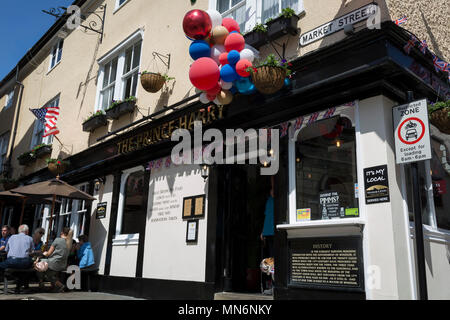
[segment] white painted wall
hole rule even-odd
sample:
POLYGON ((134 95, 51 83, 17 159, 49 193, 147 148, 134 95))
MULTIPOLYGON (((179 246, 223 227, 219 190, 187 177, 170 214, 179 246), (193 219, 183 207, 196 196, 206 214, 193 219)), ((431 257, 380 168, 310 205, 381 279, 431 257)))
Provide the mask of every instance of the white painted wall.
POLYGON ((136 273, 137 254, 138 250, 138 244, 132 244, 130 245, 113 245, 112 252, 110 276, 131 277, 135 277, 136 273))
MULTIPOLYGON (((148 205, 148 211, 146 228, 144 262, 143 267, 143 278, 194 281, 205 281, 206 247, 207 223, 207 212, 204 218, 199 219, 198 243, 186 244, 186 234, 187 222, 182 220, 182 209, 183 197, 207 194, 207 185, 202 178, 199 165, 172 166, 168 169, 163 166, 161 169, 153 169, 151 174, 148 205), (161 191, 168 191, 171 200, 181 205, 179 207, 166 210, 169 214, 157 215, 162 212, 155 210, 160 199, 161 191), (164 221, 155 221, 165 217, 171 217, 164 221)), ((208 208, 206 202, 204 210, 208 208)))

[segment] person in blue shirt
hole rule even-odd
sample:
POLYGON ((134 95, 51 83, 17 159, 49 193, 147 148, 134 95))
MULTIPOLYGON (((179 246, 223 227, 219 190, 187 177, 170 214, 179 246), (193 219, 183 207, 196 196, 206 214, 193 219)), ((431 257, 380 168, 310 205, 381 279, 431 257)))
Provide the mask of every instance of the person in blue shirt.
POLYGON ((11 231, 9 226, 8 225, 4 225, 2 228, 2 236, 0 239, 0 251, 5 251, 6 245, 11 235, 10 231, 11 231))
POLYGON ((79 265, 80 269, 88 268, 89 267, 94 265, 95 263, 93 251, 90 242, 88 242, 88 237, 85 235, 80 235, 79 238, 79 242, 78 246, 77 255, 79 261, 79 265))
POLYGON ((266 253, 267 257, 273 257, 273 253, 274 231, 274 195, 273 188, 271 188, 269 197, 266 202, 265 213, 264 211, 265 216, 263 228, 261 235, 261 240, 263 241, 266 248, 266 253))
POLYGON ((38 251, 41 250, 43 243, 42 238, 45 233, 45 231, 43 228, 39 227, 34 231, 33 236, 34 247, 34 251, 38 251))

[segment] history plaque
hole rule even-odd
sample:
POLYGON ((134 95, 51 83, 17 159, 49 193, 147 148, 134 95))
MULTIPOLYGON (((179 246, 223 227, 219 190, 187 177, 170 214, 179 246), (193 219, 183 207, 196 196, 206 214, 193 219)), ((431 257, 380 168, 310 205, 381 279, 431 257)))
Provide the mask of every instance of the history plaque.
POLYGON ((360 292, 364 291, 363 278, 362 245, 361 237, 355 236, 348 237, 312 238, 291 239, 290 243, 290 272, 289 276, 290 286, 308 288, 335 290, 357 291, 360 292))

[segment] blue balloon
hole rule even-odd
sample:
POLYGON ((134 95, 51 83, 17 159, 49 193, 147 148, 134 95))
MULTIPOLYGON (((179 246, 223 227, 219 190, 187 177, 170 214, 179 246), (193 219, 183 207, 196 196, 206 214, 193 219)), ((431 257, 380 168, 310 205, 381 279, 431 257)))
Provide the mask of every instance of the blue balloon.
POLYGON ((226 82, 234 82, 238 77, 238 75, 235 70, 231 65, 227 64, 221 68, 220 75, 221 79, 226 82))
POLYGON ((229 91, 234 95, 235 94, 239 91, 237 89, 234 85, 229 91))
POLYGON ((252 83, 250 87, 249 87, 247 91, 243 92, 242 93, 242 94, 249 95, 255 93, 257 91, 255 85, 252 83))
POLYGON ((252 86, 254 86, 252 82, 251 82, 249 78, 241 78, 234 82, 234 84, 239 92, 244 94, 250 90, 252 86))
POLYGON ((209 45, 206 41, 202 40, 195 40, 190 46, 189 51, 190 57, 191 55, 192 59, 196 60, 202 57, 210 57, 211 53, 211 50, 209 45))
POLYGON ((235 31, 232 31, 228 34, 236 33, 240 33, 238 31, 234 30, 235 31))
POLYGON ((284 86, 287 87, 291 85, 291 80, 289 78, 285 78, 284 82, 284 86))
POLYGON ((236 50, 231 50, 228 54, 227 58, 229 63, 229 64, 234 65, 240 60, 240 53, 236 50))

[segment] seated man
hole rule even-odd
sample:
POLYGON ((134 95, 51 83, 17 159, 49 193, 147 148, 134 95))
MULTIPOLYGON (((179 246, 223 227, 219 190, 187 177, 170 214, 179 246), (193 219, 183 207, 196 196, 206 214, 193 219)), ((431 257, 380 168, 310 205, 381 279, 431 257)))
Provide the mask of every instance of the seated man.
POLYGON ((79 237, 79 241, 77 253, 79 264, 80 269, 86 268, 94 265, 95 264, 93 251, 90 242, 88 242, 88 237, 85 235, 80 235, 79 237))
POLYGON ((10 227, 8 225, 4 225, 2 228, 2 236, 0 239, 0 251, 5 251, 6 245, 11 235, 10 231, 10 227))
MULTIPOLYGON (((19 227, 19 234, 13 235, 10 237, 6 245, 7 259, 0 263, 0 271, 4 272, 4 270, 8 268, 21 269, 26 269, 31 268, 32 264, 32 259, 29 254, 33 251, 34 247, 33 239, 28 235, 29 230, 28 226, 24 224, 19 227)), ((22 283, 18 283, 17 285, 16 292, 20 287, 22 283)))

